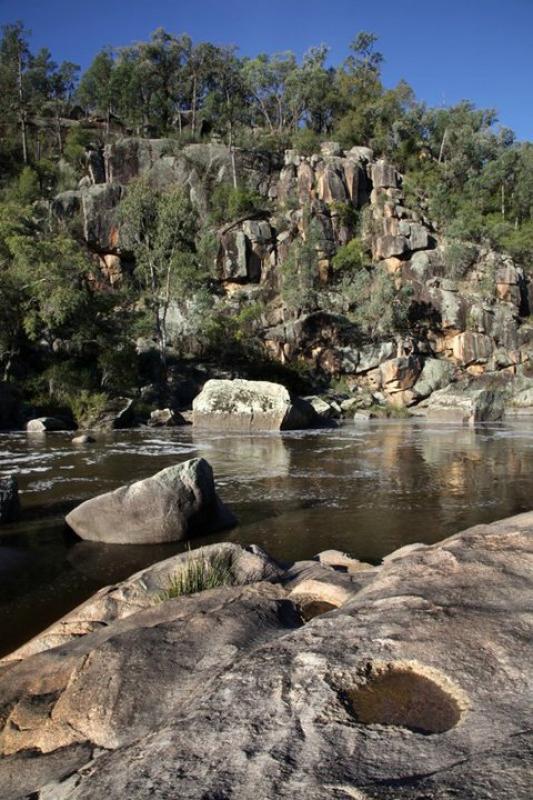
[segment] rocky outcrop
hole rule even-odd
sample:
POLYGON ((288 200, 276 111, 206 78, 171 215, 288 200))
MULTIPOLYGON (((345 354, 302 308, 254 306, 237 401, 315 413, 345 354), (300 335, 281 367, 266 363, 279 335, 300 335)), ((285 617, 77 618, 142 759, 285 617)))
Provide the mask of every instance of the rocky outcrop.
MULTIPOLYGON (((458 379, 503 373, 515 376, 531 362, 533 337, 528 324, 531 291, 524 270, 506 255, 469 242, 447 241, 423 210, 424 202, 410 209, 403 187, 403 177, 394 166, 364 146, 344 150, 337 142, 324 142, 318 152, 308 156, 290 149, 281 157, 237 148, 233 153, 239 186, 255 192, 255 209, 212 230, 217 240, 213 266, 221 292, 215 301, 218 314, 237 315, 250 303, 261 309, 253 334, 256 344, 270 356, 291 367, 303 363, 318 375, 347 380, 351 388, 382 392, 384 403, 411 407, 442 385, 448 374, 458 379), (402 332, 381 336, 362 331, 348 318, 357 304, 350 304, 334 269, 334 255, 358 235, 376 283, 390 278, 406 302, 402 332), (316 260, 313 293, 319 299, 303 303, 306 308, 289 308, 284 298, 284 268, 311 231, 316 260), (438 381, 423 379, 417 389, 426 362, 443 364, 438 381), (391 363, 407 356, 411 361, 409 368, 391 363), (413 341, 408 353, 402 346, 406 335, 413 341)), ((85 242, 97 255, 102 280, 112 286, 120 284, 129 256, 122 249, 116 210, 130 182, 140 176, 160 191, 178 185, 189 195, 203 225, 210 226, 210 197, 217 185, 233 185, 232 153, 221 143, 192 144, 182 148, 173 140, 123 137, 92 154, 90 174, 78 192, 62 192, 52 203, 52 212, 65 220, 81 213, 85 242)), ((167 316, 169 344, 197 358, 208 347, 198 329, 195 299, 170 303, 167 316)))
POLYGON ((123 188, 118 184, 97 184, 81 191, 81 200, 82 204, 84 237, 89 246, 98 252, 115 253, 120 250, 120 235, 116 212, 118 206, 123 195, 123 188))
POLYGON ((193 459, 165 469, 150 477, 101 495, 86 501, 69 513, 66 518, 67 524, 82 538, 87 540, 119 544, 150 544, 175 541, 191 537, 199 533, 206 534, 234 525, 236 520, 216 495, 212 469, 205 459, 193 459))
POLYGON ((228 380, 212 379, 206 383, 202 391, 193 401, 193 426, 215 429, 244 431, 287 430, 307 428, 317 423, 317 416, 311 404, 299 398, 293 398, 284 386, 266 381, 228 380))
MULTIPOLYGON (((158 798, 252 797, 274 798, 347 796, 368 800, 411 800, 415 798, 529 798, 530 717, 529 682, 532 634, 528 603, 532 589, 533 513, 487 525, 479 525, 433 546, 409 546, 388 557, 377 571, 335 554, 284 569, 256 551, 233 556, 259 564, 260 583, 232 586, 162 602, 155 601, 158 564, 108 592, 116 613, 103 612, 105 623, 76 628, 74 611, 69 635, 54 648, 1 663, 0 674, 2 718, 0 780, 6 800, 32 795, 41 800, 88 800, 97 797, 148 797, 156 789, 158 798), (314 603, 314 615, 300 613, 305 599, 314 603)), ((106 593, 100 592, 86 618, 95 619, 105 603, 106 593)), ((84 606, 77 612, 81 626, 84 606)))
POLYGON ((0 523, 6 523, 14 521, 20 516, 20 504, 18 492, 18 485, 16 477, 13 474, 5 477, 0 477, 0 523))

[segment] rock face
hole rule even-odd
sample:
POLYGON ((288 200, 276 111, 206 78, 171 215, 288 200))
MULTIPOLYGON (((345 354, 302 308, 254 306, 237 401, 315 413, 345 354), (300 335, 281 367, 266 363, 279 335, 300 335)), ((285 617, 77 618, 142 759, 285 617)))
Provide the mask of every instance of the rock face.
POLYGON ((212 469, 205 459, 194 459, 165 469, 153 476, 86 501, 69 513, 66 518, 68 525, 82 538, 87 540, 121 544, 148 544, 175 541, 188 538, 196 533, 206 534, 235 524, 235 518, 216 496, 212 469))
MULTIPOLYGON (((532 366, 533 334, 529 321, 533 294, 527 273, 508 256, 468 242, 448 242, 425 213, 423 199, 410 208, 398 169, 363 146, 344 150, 337 142, 326 142, 312 156, 288 149, 283 157, 239 149, 233 153, 239 182, 258 198, 246 216, 226 220, 217 231, 213 265, 218 283, 217 310, 230 317, 246 312, 249 303, 261 312, 251 335, 263 353, 292 367, 304 364, 322 378, 347 379, 351 387, 383 391, 383 402, 406 407, 414 406, 451 380, 500 374, 521 377, 532 366), (409 349, 404 348, 405 329, 392 331, 378 341, 349 320, 358 303, 350 300, 333 262, 337 251, 358 235, 365 260, 373 264, 370 295, 391 279, 408 323, 409 349), (316 260, 311 277, 313 296, 306 311, 291 307, 283 293, 284 269, 299 243, 306 238, 312 224, 316 260), (438 374, 434 363, 431 376, 423 371, 427 361, 445 364, 438 374), (379 370, 381 363, 394 362, 379 370)), ((117 209, 131 181, 141 177, 158 190, 180 186, 192 202, 202 224, 209 228, 210 194, 215 186, 232 183, 232 154, 223 144, 193 144, 181 148, 175 140, 123 137, 90 154, 84 185, 76 192, 63 192, 52 201, 51 212, 66 221, 79 214, 86 243, 93 252, 100 273, 94 284, 116 286, 131 266, 131 254, 124 252, 117 209)), ((209 347, 208 337, 197 331, 198 308, 193 301, 169 305, 167 342, 192 356, 201 357, 209 347)))
POLYGON ((285 430, 308 428, 317 423, 317 416, 311 404, 299 398, 292 398, 287 389, 281 385, 265 381, 229 380, 218 380, 214 379, 207 382, 202 391, 193 401, 193 425, 218 429, 242 431, 285 430))
POLYGON ((18 518, 20 514, 20 506, 17 481, 15 476, 11 475, 0 479, 0 523, 12 522, 18 518))
POLYGON ((530 668, 533 642, 529 601, 533 587, 533 512, 489 525, 476 526, 437 545, 408 547, 387 558, 380 569, 368 570, 340 554, 284 569, 253 552, 242 557, 259 558, 261 583, 228 587, 153 605, 154 567, 137 576, 134 595, 132 578, 116 597, 115 612, 84 636, 82 629, 53 649, 5 662, 0 665, 1 748, 0 779, 5 800, 33 796, 39 800, 80 800, 157 797, 161 800, 213 798, 358 798, 362 800, 485 800, 508 797, 530 800, 529 737, 531 726, 530 668), (314 597, 315 613, 307 624, 296 603, 314 597), (144 601, 137 612, 132 609, 144 586, 144 601), (119 609, 131 598, 129 615, 121 617, 119 609))

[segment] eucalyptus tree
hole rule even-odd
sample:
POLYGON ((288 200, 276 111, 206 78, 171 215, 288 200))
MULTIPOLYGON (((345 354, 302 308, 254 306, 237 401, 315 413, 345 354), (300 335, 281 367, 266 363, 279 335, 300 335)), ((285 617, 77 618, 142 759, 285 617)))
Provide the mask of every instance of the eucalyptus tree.
POLYGON ((28 145, 28 116, 29 108, 26 75, 31 59, 31 55, 28 45, 29 32, 21 21, 2 26, 2 39, 0 43, 0 83, 2 87, 2 92, 0 98, 0 111, 4 119, 4 123, 14 123, 19 129, 23 163, 27 165, 29 160, 28 145))
POLYGON ((115 97, 116 84, 114 80, 114 58, 111 48, 104 48, 95 57, 90 66, 81 78, 77 93, 78 100, 88 110, 101 114, 106 120, 106 132, 109 133, 110 123, 115 97))
POLYGON ((119 208, 121 239, 123 246, 133 254, 135 261, 135 275, 151 317, 159 351, 162 370, 166 373, 167 321, 171 300, 181 301, 190 296, 204 281, 205 275, 196 253, 195 238, 197 231, 197 217, 188 198, 179 188, 166 193, 159 193, 142 179, 129 185, 127 194, 119 208))

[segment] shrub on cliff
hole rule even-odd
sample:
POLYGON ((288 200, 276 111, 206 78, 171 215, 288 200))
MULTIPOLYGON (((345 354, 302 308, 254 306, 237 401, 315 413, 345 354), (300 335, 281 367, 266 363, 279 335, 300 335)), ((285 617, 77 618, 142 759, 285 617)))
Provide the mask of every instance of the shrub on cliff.
POLYGON ((211 196, 210 203, 210 215, 214 222, 218 224, 230 222, 249 213, 251 214, 265 207, 266 202, 264 198, 256 192, 246 187, 233 187, 228 184, 219 184, 214 190, 211 196))
POLYGON ((370 269, 363 269, 354 275, 345 276, 342 286, 346 303, 350 307, 349 316, 362 330, 365 334, 372 338, 377 338, 407 329, 411 302, 412 289, 408 287, 397 288, 392 278, 383 267, 374 267, 370 269))
POLYGON ((286 307, 296 312, 304 312, 312 310, 316 307, 319 293, 317 284, 319 276, 318 267, 319 258, 318 253, 320 241, 320 231, 317 221, 309 217, 309 213, 307 210, 304 214, 304 235, 294 240, 291 244, 287 255, 281 267, 281 296, 286 307))
POLYGON ((360 239, 356 237, 349 241, 346 245, 341 246, 337 251, 332 261, 333 270, 337 273, 352 272, 356 272, 361 269, 366 265, 367 261, 362 243, 360 239))

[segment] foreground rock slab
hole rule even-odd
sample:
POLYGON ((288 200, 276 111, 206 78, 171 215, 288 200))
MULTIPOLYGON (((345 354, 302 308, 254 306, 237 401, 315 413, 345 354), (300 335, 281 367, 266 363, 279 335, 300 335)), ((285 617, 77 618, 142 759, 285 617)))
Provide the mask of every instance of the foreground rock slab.
MULTIPOLYGON (((0 665, 0 705, 2 712, 0 779, 5 800, 15 800, 33 792, 34 800, 92 800, 96 798, 230 798, 238 800, 286 798, 382 800, 530 800, 533 555, 533 512, 489 525, 479 525, 436 545, 403 548, 372 572, 339 553, 325 553, 317 560, 283 569, 255 551, 245 557, 261 559, 260 584, 227 587, 142 608, 53 649, 0 665), (294 601, 307 590, 313 598, 338 607, 302 623, 294 601), (334 565, 354 573, 335 572, 334 565)), ((135 585, 151 587, 149 570, 135 585)))
POLYGON ((234 525, 236 520, 230 511, 225 507, 216 494, 212 470, 206 459, 194 459, 165 469, 151 477, 117 489, 86 501, 69 513, 66 518, 67 523, 82 539, 119 544, 141 544, 169 542, 188 538, 196 533, 206 534, 234 525))
POLYGON ((201 392, 193 401, 193 425, 206 428, 249 432, 257 431, 306 429, 316 424, 319 418, 311 404, 300 398, 293 398, 285 387, 279 384, 265 381, 231 380, 212 379, 205 384, 201 392))

